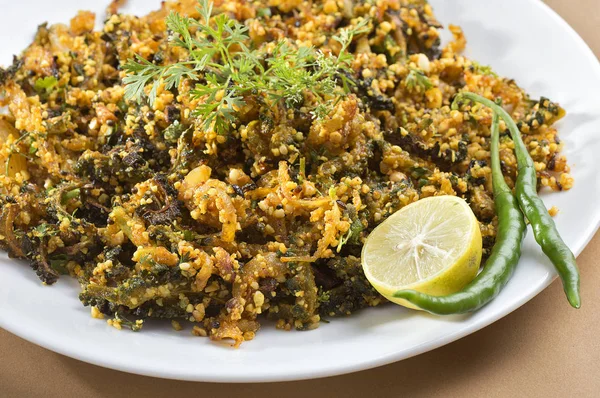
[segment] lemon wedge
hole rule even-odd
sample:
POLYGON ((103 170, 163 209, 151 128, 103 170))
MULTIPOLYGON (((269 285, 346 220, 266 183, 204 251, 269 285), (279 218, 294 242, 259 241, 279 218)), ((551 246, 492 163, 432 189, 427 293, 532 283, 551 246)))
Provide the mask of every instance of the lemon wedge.
POLYGON ((420 200, 402 208, 373 230, 366 241, 362 251, 362 264, 366 277, 376 290, 390 301, 409 308, 418 309, 406 301, 392 296, 398 290, 410 289, 437 296, 445 295, 457 292, 474 279, 478 272, 482 254, 482 240, 479 224, 473 212, 465 200, 454 196, 437 196, 420 200))

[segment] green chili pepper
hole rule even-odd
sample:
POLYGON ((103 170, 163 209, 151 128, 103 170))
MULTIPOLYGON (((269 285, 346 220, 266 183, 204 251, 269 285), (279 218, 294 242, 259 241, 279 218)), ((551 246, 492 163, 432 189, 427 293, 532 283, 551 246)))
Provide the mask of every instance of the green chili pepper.
POLYGON ((580 308, 581 304, 580 295, 580 277, 575 257, 558 233, 557 229, 543 202, 537 194, 537 178, 533 161, 522 140, 519 129, 511 117, 503 108, 492 101, 470 92, 463 92, 456 97, 455 104, 463 99, 480 103, 485 106, 489 107, 503 119, 508 127, 515 146, 515 153, 518 165, 518 174, 515 191, 516 196, 522 210, 532 226, 535 238, 537 242, 555 267, 562 281, 563 287, 569 302, 574 308, 580 308))
POLYGON ((488 303, 497 296, 513 274, 521 254, 521 245, 526 232, 526 226, 524 218, 517 201, 505 181, 501 170, 499 156, 499 117, 495 114, 492 126, 491 158, 493 193, 498 220, 498 225, 496 242, 484 268, 474 280, 461 291, 450 295, 437 297, 410 290, 396 292, 394 296, 408 301, 426 311, 440 315, 445 315, 463 313, 475 311, 488 303))

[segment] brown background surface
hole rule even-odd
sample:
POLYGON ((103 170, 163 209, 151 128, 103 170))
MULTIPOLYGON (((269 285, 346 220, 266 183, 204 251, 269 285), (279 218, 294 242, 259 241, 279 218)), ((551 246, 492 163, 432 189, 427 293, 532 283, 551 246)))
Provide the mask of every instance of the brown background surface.
MULTIPOLYGON (((579 258, 582 275, 582 288, 585 304, 580 311, 571 310, 564 298, 560 284, 556 282, 525 306, 487 328, 454 343, 417 357, 386 366, 353 374, 317 380, 287 383, 231 385, 169 381, 127 374, 83 363, 40 348, 0 329, 0 397, 107 397, 136 396, 155 397, 171 395, 186 396, 302 397, 311 396, 411 397, 498 396, 556 397, 561 396, 600 397, 600 273, 595 269, 600 252, 600 233, 579 258)), ((548 4, 567 20, 593 49, 596 55, 600 57, 600 0, 546 0, 548 4)))

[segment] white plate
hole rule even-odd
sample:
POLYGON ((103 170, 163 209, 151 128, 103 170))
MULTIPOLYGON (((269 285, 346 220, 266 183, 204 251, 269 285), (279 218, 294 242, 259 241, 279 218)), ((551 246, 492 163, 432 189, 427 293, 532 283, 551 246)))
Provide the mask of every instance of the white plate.
MULTIPOLYGON (((167 378, 202 381, 245 382, 293 380, 335 375, 369 368, 408 358, 451 342, 478 330, 515 310, 548 286, 555 274, 529 233, 520 264, 512 280, 496 300, 473 315, 441 318, 408 311, 392 305, 363 311, 349 318, 337 319, 311 332, 282 332, 266 324, 254 340, 236 350, 190 335, 189 331, 177 333, 165 324, 150 323, 141 333, 118 331, 91 317, 77 299, 78 285, 64 277, 53 287, 42 286, 29 268, 2 257, 0 261, 0 326, 30 341, 62 354, 91 363, 128 372, 167 378)), ((432 0, 436 14, 443 24, 455 23, 464 27, 469 42, 467 54, 484 64, 491 64, 499 74, 512 77, 533 96, 545 96, 557 101, 567 109, 568 115, 559 125, 576 181, 575 187, 567 193, 543 195, 547 205, 558 205, 561 211, 556 219, 563 238, 578 255, 596 231, 600 220, 600 207, 596 204, 600 191, 600 183, 596 165, 600 152, 598 94, 600 90, 600 66, 591 51, 569 26, 539 0, 432 0)), ((6 64, 29 43, 37 23, 47 20, 52 22, 67 21, 80 7, 100 11, 109 0, 15 1, 0 0, 0 38, 0 63, 6 64)), ((141 14, 157 6, 159 1, 129 1, 129 10, 141 14)))

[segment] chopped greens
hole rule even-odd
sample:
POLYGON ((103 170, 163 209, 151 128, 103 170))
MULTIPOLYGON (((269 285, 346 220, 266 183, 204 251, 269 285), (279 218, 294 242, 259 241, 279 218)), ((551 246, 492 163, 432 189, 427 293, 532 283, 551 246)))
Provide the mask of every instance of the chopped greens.
POLYGON ((58 80, 53 76, 47 76, 49 77, 42 78, 38 78, 35 83, 34 88, 37 92, 41 94, 42 93, 49 94, 55 87, 58 83, 58 80))

